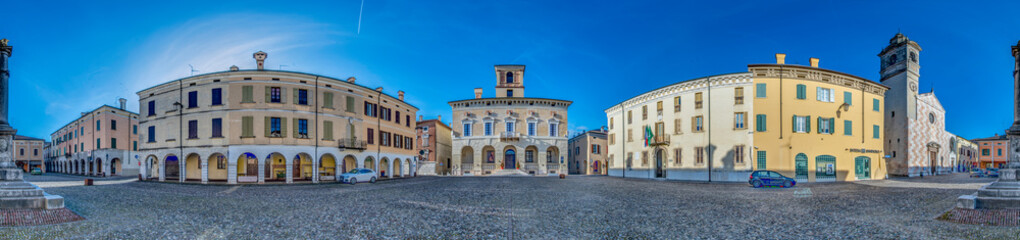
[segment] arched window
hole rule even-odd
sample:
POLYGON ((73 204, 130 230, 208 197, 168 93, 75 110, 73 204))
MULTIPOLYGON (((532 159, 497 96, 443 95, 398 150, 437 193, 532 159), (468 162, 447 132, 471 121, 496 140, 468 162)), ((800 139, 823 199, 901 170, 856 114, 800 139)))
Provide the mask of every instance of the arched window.
POLYGON ((795 177, 798 179, 808 179, 808 157, 804 153, 800 153, 795 156, 795 177))
POLYGON ((506 83, 513 83, 514 81, 514 76, 513 72, 507 72, 505 79, 506 83))

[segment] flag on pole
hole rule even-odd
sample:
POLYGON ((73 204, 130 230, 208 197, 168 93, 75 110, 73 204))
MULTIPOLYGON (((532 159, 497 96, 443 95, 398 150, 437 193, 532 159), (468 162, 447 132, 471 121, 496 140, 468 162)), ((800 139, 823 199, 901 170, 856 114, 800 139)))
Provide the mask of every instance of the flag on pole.
POLYGON ((650 143, 651 140, 654 136, 652 131, 649 126, 646 126, 645 133, 645 147, 647 147, 650 143))

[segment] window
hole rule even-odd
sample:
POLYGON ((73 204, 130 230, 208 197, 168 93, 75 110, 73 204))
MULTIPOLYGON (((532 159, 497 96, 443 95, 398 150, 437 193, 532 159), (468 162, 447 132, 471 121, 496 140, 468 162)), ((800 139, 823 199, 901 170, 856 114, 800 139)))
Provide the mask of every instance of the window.
MULTIPOLYGON (((929 122, 933 124, 935 123, 935 115, 933 113, 929 113, 929 122)), ((98 131, 98 128, 97 129, 98 131)))
POLYGON ((632 122, 632 111, 628 110, 627 115, 627 124, 631 124, 632 122))
POLYGON ((675 151, 674 156, 675 165, 680 165, 682 162, 682 148, 677 148, 673 150, 675 151))
POLYGON ((550 123, 549 126, 550 131, 549 133, 551 137, 555 137, 558 136, 558 124, 556 123, 550 123))
POLYGON ((333 140, 333 125, 332 121, 323 121, 323 140, 333 140))
POLYGON ((615 143, 615 135, 614 133, 610 133, 608 137, 608 141, 609 145, 614 145, 615 143))
POLYGON ((270 101, 268 102, 275 103, 281 103, 282 101, 282 91, 280 87, 270 87, 270 101))
POLYGON ((372 117, 376 117, 378 113, 376 110, 376 104, 373 104, 368 102, 364 102, 364 114, 367 116, 372 117))
POLYGON ((296 137, 301 138, 308 138, 308 120, 306 119, 298 119, 298 132, 296 137))
POLYGON ((816 99, 817 101, 828 102, 834 102, 833 90, 828 88, 817 87, 816 90, 816 99))
POLYGON ((873 138, 875 139, 879 139, 880 133, 880 127, 877 125, 873 125, 873 138))
POLYGON ((844 103, 851 106, 853 105, 852 102, 852 93, 848 91, 844 91, 844 103))
POLYGON ((243 116, 242 119, 242 129, 241 138, 251 138, 255 137, 254 132, 253 123, 253 119, 255 119, 251 116, 243 116))
POLYGON ((796 133, 808 133, 810 128, 810 116, 798 116, 794 115, 793 118, 793 131, 796 133))
POLYGON ((852 121, 850 120, 844 120, 844 135, 848 136, 852 136, 852 121))
POLYGON ((354 107, 355 105, 353 96, 346 96, 346 111, 351 113, 355 112, 354 107))
POLYGON ((674 98, 674 112, 680 112, 681 108, 681 101, 679 96, 675 97, 674 98))
POLYGON ((680 118, 676 118, 675 120, 674 118, 674 134, 681 134, 682 132, 682 122, 680 118))
POLYGON ((692 132, 702 132, 703 130, 703 117, 701 116, 697 116, 692 118, 692 132))
POLYGON ((98 139, 97 137, 96 142, 96 149, 100 149, 102 148, 101 145, 101 139, 98 139))
POLYGON ((796 87, 796 98, 799 99, 806 99, 806 85, 802 84, 797 84, 796 87))
POLYGON ((253 86, 242 86, 242 98, 241 103, 254 103, 253 94, 253 86))
POLYGON ((909 53, 909 57, 912 62, 916 63, 918 62, 917 53, 912 51, 909 53))
POLYGON ((38 156, 38 149, 33 149, 33 154, 34 156, 38 156))
POLYGON ((399 111, 395 111, 395 123, 399 124, 400 122, 400 113, 399 111))
POLYGON ((767 169, 766 155, 766 151, 757 151, 757 169, 759 170, 763 170, 767 169))
POLYGON ((222 89, 220 88, 215 88, 211 90, 211 105, 214 106, 222 105, 222 89))
POLYGON ((627 129, 627 142, 633 142, 633 130, 631 129, 627 129))
POLYGON ((23 155, 21 156, 25 155, 25 151, 24 150, 26 149, 22 148, 20 149, 19 150, 19 155, 23 155))
POLYGON ((756 98, 766 98, 766 84, 764 83, 760 83, 756 84, 756 98))
POLYGON ((990 149, 982 149, 982 156, 989 156, 990 154, 990 149))
POLYGON ((111 146, 109 147, 113 148, 117 148, 117 139, 115 138, 111 138, 111 146))
POLYGON ((468 123, 464 123, 463 126, 463 135, 466 137, 468 137, 472 135, 472 131, 471 130, 472 124, 468 123))
POLYGON ((526 150, 525 161, 526 162, 534 162, 534 151, 532 150, 526 150))
POLYGON ((155 101, 150 101, 149 100, 147 109, 148 113, 148 116, 154 116, 156 111, 155 110, 155 101))
POLYGON ((132 125, 132 134, 137 134, 137 125, 132 125))
POLYGON ((734 114, 734 128, 737 129, 746 129, 746 124, 745 126, 746 118, 746 113, 742 112, 739 112, 734 114))
POLYGON ((873 111, 880 111, 880 101, 877 99, 873 99, 873 111))
POLYGON ((704 162, 704 147, 695 147, 695 163, 698 164, 703 164, 704 162))
POLYGON ((370 128, 368 128, 367 131, 367 139, 366 137, 367 144, 374 144, 374 130, 370 128))
POLYGON ((137 151, 137 143, 138 143, 137 141, 133 141, 132 151, 133 149, 133 151, 137 151))
POLYGON ((823 118, 819 117, 818 120, 818 133, 825 134, 832 134, 834 129, 834 118, 823 118))
POLYGON ((744 145, 738 145, 734 147, 734 162, 737 163, 744 163, 745 159, 744 151, 745 147, 744 145))
POLYGON ((411 120, 410 117, 412 115, 405 115, 405 125, 406 127, 410 127, 411 120))
POLYGON ((329 92, 323 92, 323 108, 333 109, 333 93, 329 92))
POLYGON ((757 114, 756 117, 756 131, 759 132, 765 132, 767 129, 767 119, 765 114, 757 114))
POLYGON ((643 106, 642 107, 642 120, 646 120, 647 118, 648 113, 648 109, 647 105, 643 106))
POLYGON ((197 91, 191 91, 189 92, 188 93, 188 108, 197 108, 198 106, 198 98, 197 91))
POLYGON ((198 121, 196 120, 189 120, 188 123, 188 139, 197 139, 198 137, 198 121))
POLYGON ((514 76, 513 72, 507 72, 506 77, 505 79, 506 83, 514 83, 514 76))
POLYGON ((734 104, 736 105, 740 105, 744 103, 744 91, 743 87, 736 87, 734 90, 735 101, 734 104))
POLYGON ((513 97, 513 90, 508 89, 507 91, 506 89, 506 97, 513 97))
POLYGON ((492 124, 491 122, 488 122, 484 123, 484 135, 487 136, 491 136, 492 134, 492 124))
POLYGON ((641 161, 642 166, 647 166, 648 164, 648 152, 646 151, 642 151, 642 157, 641 161))
POLYGON ((662 115, 663 110, 662 101, 658 101, 657 104, 657 116, 661 117, 662 115))
POLYGON ((609 129, 614 129, 614 119, 615 118, 611 117, 609 119, 609 129))
POLYGON ((220 118, 213 118, 211 121, 212 130, 211 137, 216 138, 218 138, 223 137, 222 132, 222 119, 220 118))
POLYGON ((297 102, 297 104, 302 105, 308 105, 308 91, 305 89, 300 89, 296 90, 297 94, 296 94, 298 99, 297 102))
POLYGON ((110 125, 111 130, 117 130, 117 126, 116 122, 117 124, 116 120, 111 120, 111 127, 110 125))
POLYGON ((224 156, 218 156, 217 159, 217 169, 225 169, 227 165, 227 162, 224 156))
POLYGON ((510 121, 507 121, 506 124, 506 132, 513 132, 516 130, 514 129, 515 125, 514 122, 510 121))
POLYGON ((273 136, 281 136, 282 134, 282 118, 273 117, 271 118, 270 119, 270 134, 273 136))
POLYGON ((101 124, 101 120, 97 120, 96 123, 96 131, 99 131, 100 129, 101 124))
POLYGON ((529 122, 528 124, 527 122, 528 131, 528 135, 531 136, 535 136, 536 134, 536 123, 534 122, 529 122))
POLYGON ((699 93, 695 93, 695 109, 701 109, 703 101, 702 94, 701 92, 697 92, 699 93))
POLYGON ((1000 148, 1001 149, 997 149, 997 156, 1002 156, 1002 149, 1000 148))

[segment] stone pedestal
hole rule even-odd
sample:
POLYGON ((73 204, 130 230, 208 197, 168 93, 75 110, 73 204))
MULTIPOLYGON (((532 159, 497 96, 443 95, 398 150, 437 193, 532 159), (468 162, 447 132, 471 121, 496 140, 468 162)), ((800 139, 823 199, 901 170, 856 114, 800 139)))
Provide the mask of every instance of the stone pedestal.
POLYGON ((46 194, 42 189, 34 185, 24 181, 22 170, 16 167, 10 159, 12 159, 14 149, 13 146, 14 129, 0 129, 0 209, 58 209, 64 207, 63 198, 59 196, 46 194))
POLYGON ((958 208, 976 209, 1020 209, 1020 177, 1020 169, 1002 169, 999 173, 999 178, 998 180, 980 188, 977 193, 970 195, 965 195, 958 198, 957 205, 958 208))

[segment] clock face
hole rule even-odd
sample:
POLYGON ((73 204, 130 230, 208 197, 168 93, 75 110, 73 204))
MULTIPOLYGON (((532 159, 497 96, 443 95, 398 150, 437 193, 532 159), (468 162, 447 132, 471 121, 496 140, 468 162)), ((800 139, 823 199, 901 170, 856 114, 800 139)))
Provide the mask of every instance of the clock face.
POLYGON ((911 82, 909 85, 910 90, 913 91, 917 91, 917 87, 916 83, 911 82))

